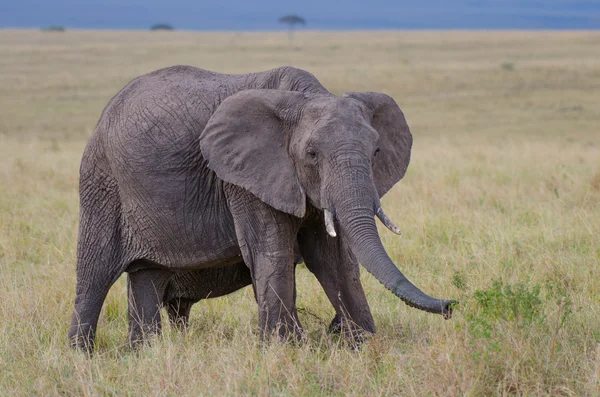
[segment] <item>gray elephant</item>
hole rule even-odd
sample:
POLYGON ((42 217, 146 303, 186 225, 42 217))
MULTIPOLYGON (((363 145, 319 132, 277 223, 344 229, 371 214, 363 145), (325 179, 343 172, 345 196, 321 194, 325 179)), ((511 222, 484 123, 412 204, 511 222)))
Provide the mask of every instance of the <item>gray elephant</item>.
POLYGON ((344 327, 372 334, 376 328, 359 278, 359 261, 377 280, 412 307, 450 317, 453 301, 435 299, 420 291, 398 270, 383 248, 374 219, 375 215, 393 232, 400 232, 384 214, 379 199, 404 176, 409 163, 412 137, 402 112, 393 99, 381 93, 349 93, 340 98, 327 91, 311 73, 290 67, 243 75, 226 75, 186 66, 175 66, 149 73, 130 82, 108 103, 84 152, 80 170, 80 219, 77 251, 75 308, 69 332, 72 345, 92 351, 100 309, 111 286, 123 272, 128 272, 129 340, 133 343, 142 340, 145 334, 160 332, 160 309, 168 284, 179 272, 224 267, 244 263, 249 268, 258 309, 261 340, 272 334, 283 340, 303 334, 295 307, 294 246, 296 240, 307 267, 318 279, 344 327))

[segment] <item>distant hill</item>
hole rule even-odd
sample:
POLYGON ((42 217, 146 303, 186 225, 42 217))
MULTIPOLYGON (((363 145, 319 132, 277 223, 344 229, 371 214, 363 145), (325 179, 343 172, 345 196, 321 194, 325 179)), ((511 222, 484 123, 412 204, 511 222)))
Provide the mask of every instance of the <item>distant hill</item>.
POLYGON ((182 30, 285 30, 276 20, 281 16, 292 12, 307 19, 307 29, 600 29, 600 0, 432 0, 419 2, 411 0, 347 0, 339 3, 329 0, 299 0, 292 2, 277 0, 219 0, 215 1, 195 0, 26 0, 14 1, 6 0, 0 9, 0 27, 27 27, 38 28, 50 25, 60 25, 68 28, 133 29, 146 29, 157 22, 166 21, 182 30))

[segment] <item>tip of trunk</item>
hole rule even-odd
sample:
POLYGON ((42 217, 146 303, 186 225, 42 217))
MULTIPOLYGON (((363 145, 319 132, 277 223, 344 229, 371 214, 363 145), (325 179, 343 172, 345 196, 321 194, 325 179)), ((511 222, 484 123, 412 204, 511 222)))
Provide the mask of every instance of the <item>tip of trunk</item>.
POLYGON ((445 320, 452 319, 453 309, 460 303, 455 300, 439 300, 439 304, 430 305, 432 304, 425 305, 421 305, 418 303, 407 299, 401 296, 401 300, 409 306, 417 309, 435 314, 441 314, 445 320))

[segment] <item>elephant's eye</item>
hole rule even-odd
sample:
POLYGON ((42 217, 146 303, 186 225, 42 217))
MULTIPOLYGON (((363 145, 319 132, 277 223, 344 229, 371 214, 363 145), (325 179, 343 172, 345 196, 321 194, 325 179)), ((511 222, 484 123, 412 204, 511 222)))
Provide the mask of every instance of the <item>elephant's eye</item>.
POLYGON ((317 158, 317 154, 315 150, 311 149, 309 149, 308 148, 307 153, 312 159, 316 159, 317 158))
POLYGON ((380 150, 379 146, 374 152, 373 156, 377 156, 377 155, 380 151, 380 150))

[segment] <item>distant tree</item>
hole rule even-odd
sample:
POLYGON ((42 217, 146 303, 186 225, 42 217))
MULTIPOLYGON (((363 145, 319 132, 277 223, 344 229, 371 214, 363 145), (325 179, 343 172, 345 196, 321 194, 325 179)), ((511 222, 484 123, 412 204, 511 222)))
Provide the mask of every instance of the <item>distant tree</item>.
POLYGON ((63 32, 66 30, 64 26, 54 25, 50 26, 49 26, 41 28, 41 31, 50 32, 63 32))
POLYGON ((297 15, 293 14, 289 14, 281 17, 278 20, 278 22, 289 25, 288 26, 288 36, 289 40, 292 40, 293 36, 293 32, 296 25, 301 25, 305 27, 306 23, 305 19, 297 15))
POLYGON ((150 29, 152 31, 173 31, 174 29, 173 25, 162 23, 158 24, 156 24, 151 26, 150 29))

